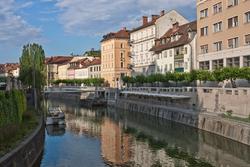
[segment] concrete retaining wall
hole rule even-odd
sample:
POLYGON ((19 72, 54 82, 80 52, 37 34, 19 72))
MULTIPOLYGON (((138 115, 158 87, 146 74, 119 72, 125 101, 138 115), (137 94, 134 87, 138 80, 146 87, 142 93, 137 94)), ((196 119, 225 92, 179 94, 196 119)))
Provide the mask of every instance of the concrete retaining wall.
POLYGON ((214 133, 233 140, 249 145, 250 145, 250 128, 249 124, 241 122, 236 121, 234 120, 230 120, 212 115, 211 115, 208 113, 203 113, 199 114, 199 119, 198 128, 209 132, 214 133))
POLYGON ((39 158, 43 150, 44 146, 45 133, 44 130, 44 124, 41 118, 38 128, 37 126, 37 128, 26 140, 19 144, 19 146, 1 158, 0 159, 0 166, 3 167, 32 167, 39 158))
POLYGON ((183 124, 203 130, 225 137, 250 146, 250 124, 233 120, 229 120, 221 117, 214 113, 203 112, 199 112, 185 108, 177 108, 154 104, 150 103, 146 99, 144 103, 139 97, 137 100, 133 99, 134 100, 129 100, 129 98, 120 98, 113 104, 115 107, 123 109, 134 112, 139 112, 143 113, 157 117, 169 120, 183 124))
POLYGON ((165 119, 173 121, 184 124, 189 126, 196 127, 198 126, 198 113, 193 112, 188 110, 184 110, 176 108, 150 104, 137 101, 127 100, 123 99, 119 99, 115 105, 116 107, 127 110, 131 111, 144 113, 150 115, 165 119))

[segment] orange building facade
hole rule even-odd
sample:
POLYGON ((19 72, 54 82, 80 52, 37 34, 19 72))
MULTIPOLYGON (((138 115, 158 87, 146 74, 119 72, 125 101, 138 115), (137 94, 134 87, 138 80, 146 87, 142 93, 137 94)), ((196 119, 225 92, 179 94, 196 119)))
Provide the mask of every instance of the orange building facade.
POLYGON ((114 88, 121 87, 122 83, 122 77, 125 76, 130 75, 129 65, 130 63, 130 56, 129 35, 129 31, 124 28, 123 29, 115 33, 110 33, 104 36, 102 41, 101 42, 101 77, 105 79, 106 82, 108 82, 109 86, 114 88))

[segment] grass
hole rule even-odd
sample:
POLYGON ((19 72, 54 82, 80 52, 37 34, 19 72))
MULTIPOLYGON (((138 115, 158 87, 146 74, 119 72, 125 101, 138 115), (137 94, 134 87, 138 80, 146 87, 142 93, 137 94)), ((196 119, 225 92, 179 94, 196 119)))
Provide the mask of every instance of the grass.
POLYGON ((220 115, 224 118, 235 120, 244 122, 249 123, 250 123, 250 116, 247 118, 243 118, 235 116, 224 114, 220 115))
POLYGON ((23 119, 22 123, 16 124, 11 124, 0 128, 0 157, 7 153, 17 146, 20 142, 24 140, 28 135, 34 131, 34 130, 38 125, 38 117, 33 110, 28 112, 25 112, 23 115, 23 119))

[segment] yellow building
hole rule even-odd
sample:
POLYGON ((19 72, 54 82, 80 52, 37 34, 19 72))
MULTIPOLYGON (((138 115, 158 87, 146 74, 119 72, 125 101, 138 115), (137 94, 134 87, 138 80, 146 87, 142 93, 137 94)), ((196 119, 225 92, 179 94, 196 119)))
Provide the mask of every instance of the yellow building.
POLYGON ((120 87, 121 85, 121 78, 124 76, 130 75, 130 71, 128 67, 129 67, 130 59, 129 54, 130 56, 129 37, 129 31, 124 28, 123 29, 115 33, 110 33, 104 36, 101 42, 101 76, 109 83, 110 87, 120 87))

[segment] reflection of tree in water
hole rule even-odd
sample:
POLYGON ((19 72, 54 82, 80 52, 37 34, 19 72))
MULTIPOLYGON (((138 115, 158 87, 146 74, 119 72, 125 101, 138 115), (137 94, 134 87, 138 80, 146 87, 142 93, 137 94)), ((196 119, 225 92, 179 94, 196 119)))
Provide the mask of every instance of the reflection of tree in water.
MULTIPOLYGON (((132 135, 135 137, 136 141, 142 142, 140 144, 144 144, 146 143, 149 147, 149 149, 147 149, 152 151, 152 154, 150 162, 153 162, 152 167, 165 166, 171 166, 176 167, 174 166, 191 167, 213 167, 212 165, 202 160, 197 158, 192 155, 185 152, 179 148, 177 147, 168 146, 168 143, 165 141, 157 140, 153 137, 149 135, 144 134, 144 133, 133 128, 129 128, 124 129, 124 133, 127 133, 132 135), (161 151, 162 153, 164 149, 164 154, 160 154, 161 151)), ((134 163, 144 163, 146 162, 141 162, 138 161, 134 163)), ((137 142, 137 146, 139 143, 137 142)), ((149 156, 146 157, 149 158, 149 156)))

